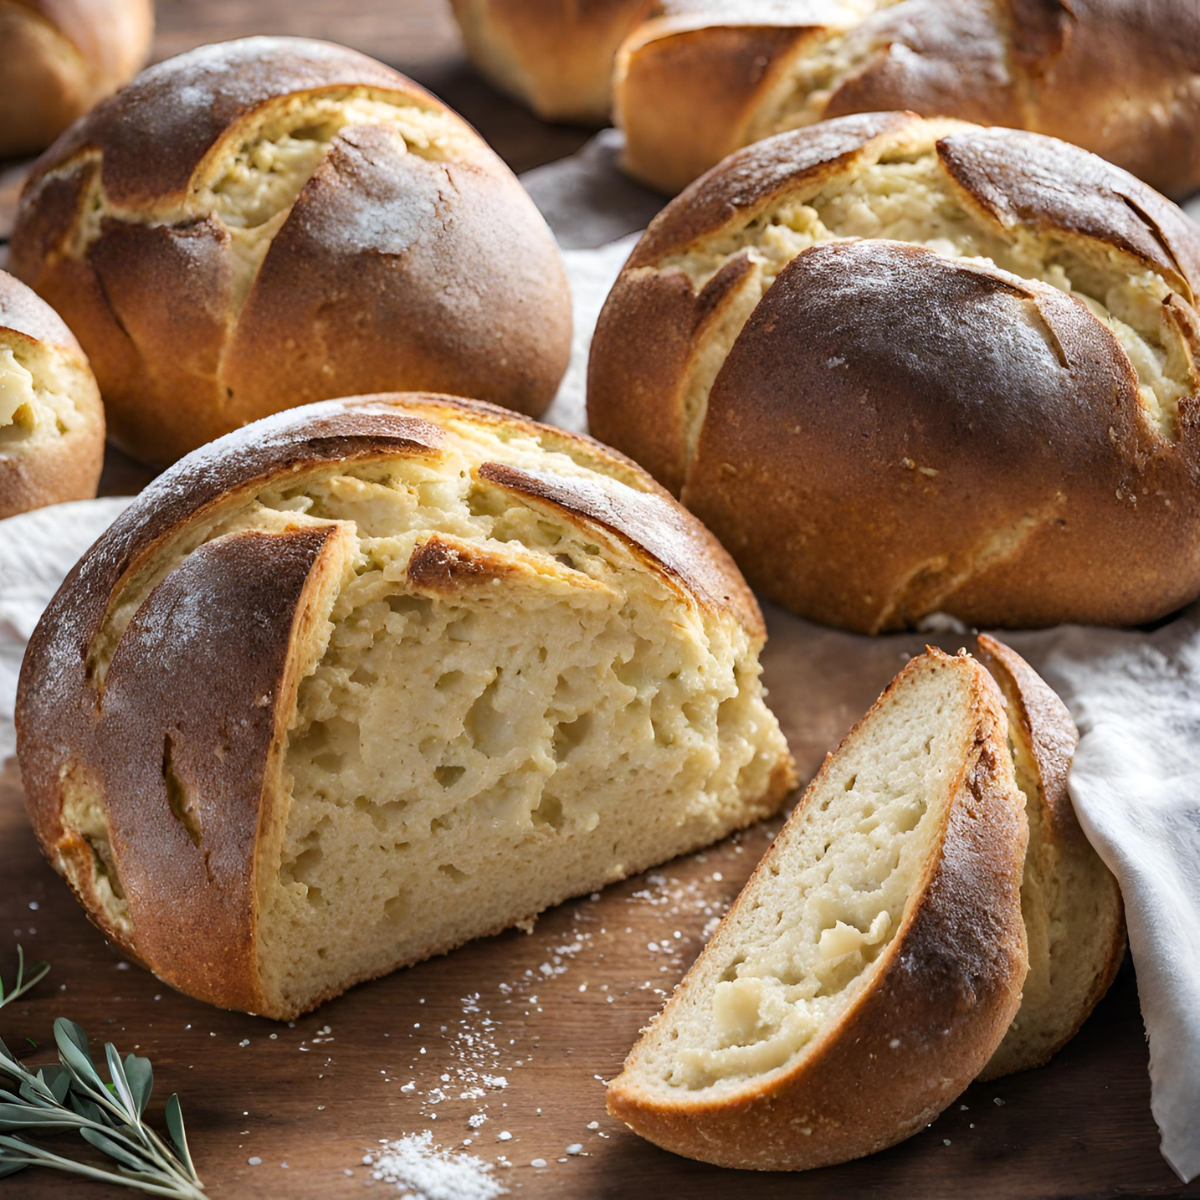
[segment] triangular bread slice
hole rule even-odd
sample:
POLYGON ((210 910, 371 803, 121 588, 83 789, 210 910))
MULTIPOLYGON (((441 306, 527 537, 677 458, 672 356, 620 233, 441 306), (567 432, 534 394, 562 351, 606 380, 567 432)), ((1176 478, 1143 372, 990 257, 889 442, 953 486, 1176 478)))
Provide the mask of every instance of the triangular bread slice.
POLYGON ((802 1169, 837 1163, 885 1148, 918 1131, 952 1101, 988 1063, 1018 1008, 1028 964, 1020 892, 1027 837, 1024 801, 1015 781, 1001 696, 990 675, 973 658, 932 650, 909 663, 821 768, 800 804, 671 1000, 639 1040, 608 1092, 608 1109, 642 1136, 673 1152, 724 1166, 761 1169, 802 1169))
POLYGON ((1123 958, 1125 943, 1123 906, 1117 881, 1087 840, 1076 817, 1067 790, 1067 773, 1080 736, 1063 702, 1018 654, 992 637, 979 636, 980 656, 1003 691, 1017 783, 1026 797, 1029 838, 1022 888, 1022 907, 1027 936, 1029 966, 1021 1006, 1005 1038, 980 1077, 985 1080, 1044 1064, 1074 1035, 1111 984, 1123 958))

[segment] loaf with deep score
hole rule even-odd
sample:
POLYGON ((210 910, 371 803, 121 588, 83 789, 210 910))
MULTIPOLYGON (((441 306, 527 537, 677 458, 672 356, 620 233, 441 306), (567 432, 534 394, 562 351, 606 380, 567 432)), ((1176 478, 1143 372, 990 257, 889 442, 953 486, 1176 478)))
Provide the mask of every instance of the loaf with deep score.
POLYGON ((846 117, 760 142, 732 156, 666 207, 636 246, 602 311, 590 353, 588 411, 592 433, 640 461, 713 529, 756 587, 803 616, 869 633, 901 628, 939 610, 981 627, 1144 622, 1164 616, 1200 594, 1199 234, 1178 208, 1130 175, 1069 144, 1032 134, 893 113, 846 117))
POLYGON ((457 114, 405 77, 361 53, 307 39, 255 38, 206 46, 152 67, 78 123, 40 160, 22 194, 11 250, 14 272, 59 310, 90 356, 104 396, 112 440, 139 459, 162 465, 225 432, 284 407, 364 391, 430 389, 477 397, 537 416, 549 405, 566 367, 571 337, 570 300, 562 264, 546 224, 507 166, 457 114))
POLYGON ((149 487, 71 573, 34 634, 23 666, 16 722, 28 808, 44 851, 109 939, 184 992, 223 1006, 289 1018, 363 980, 526 920, 545 907, 704 845, 776 809, 795 782, 793 765, 759 682, 762 617, 736 569, 710 534, 633 464, 595 444, 482 404, 415 395, 334 401, 269 418, 195 453, 149 487))

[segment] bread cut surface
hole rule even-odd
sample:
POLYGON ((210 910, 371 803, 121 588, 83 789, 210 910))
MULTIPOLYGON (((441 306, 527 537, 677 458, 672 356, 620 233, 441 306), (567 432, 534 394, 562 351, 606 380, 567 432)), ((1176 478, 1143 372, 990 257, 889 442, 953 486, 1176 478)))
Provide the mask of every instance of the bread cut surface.
POLYGON ((1067 789, 1067 775, 1079 734, 1060 699, 1013 649, 982 634, 978 640, 982 659, 1002 690, 1008 719, 1008 738, 1018 785, 1025 796, 1029 835, 1021 895, 1029 958, 1029 972, 1024 985, 1021 1005, 1004 1039, 980 1076, 986 1080, 1044 1064, 1074 1035, 1111 984, 1125 952, 1125 932, 1122 901, 1117 881, 1087 840, 1074 813, 1067 789))
POLYGON ((764 630, 752 597, 719 545, 640 470, 599 446, 486 407, 426 395, 330 403, 268 420, 191 457, 149 489, 79 566, 43 620, 26 660, 17 725, 30 812, 46 852, 106 934, 176 987, 213 1003, 285 1018, 359 982, 530 918, 546 907, 707 843, 773 810, 795 783, 790 756, 758 682, 764 630))
POLYGON ((0 518, 49 504, 94 497, 103 463, 105 430, 104 415, 97 385, 83 352, 60 318, 28 288, 6 273, 0 271, 0 518))
POLYGON ((761 1169, 802 1169, 843 1161, 889 1146, 923 1127, 971 1081, 993 1054, 1018 1007, 1028 964, 1019 897, 1027 828, 1006 739, 1004 714, 994 682, 973 659, 932 651, 910 663, 821 769, 796 810, 665 1009, 644 1034, 608 1091, 608 1109, 641 1135, 676 1153, 725 1166, 761 1169))
POLYGON ((1125 624, 1164 615, 1200 591, 1200 498, 1196 486, 1199 239, 1183 213, 1132 177, 1073 147, 1036 135, 897 114, 874 114, 825 122, 742 150, 670 204, 645 233, 604 306, 589 363, 589 420, 594 434, 639 459, 717 532, 755 584, 800 614, 870 632, 903 626, 939 610, 993 626, 1043 625, 1068 620, 1125 624), (1161 570, 1168 545, 1179 569, 1161 570))
POLYGON ((1164 190, 1183 197, 1200 184, 1200 142, 1195 131, 1200 108, 1200 12, 1190 0, 1070 0, 873 0, 753 0, 661 11, 637 27, 618 51, 614 83, 616 117, 626 136, 625 165, 637 177, 673 194, 739 147, 790 129, 848 114, 898 109, 1025 129, 1063 138, 1091 150, 1164 190))
POLYGON ((399 388, 432 388, 481 397, 535 415, 548 406, 566 366, 571 334, 569 295, 561 262, 546 225, 511 172, 461 118, 410 80, 362 54, 307 39, 254 38, 200 48, 152 67, 72 129, 41 162, 23 193, 11 250, 15 272, 61 310, 93 360, 118 444, 146 462, 166 463, 206 441, 282 407, 334 396, 399 388))
POLYGON ((141 68, 149 52, 154 26, 154 0, 0 0, 0 110, 0 158, 38 153, 99 100, 129 80, 141 68))

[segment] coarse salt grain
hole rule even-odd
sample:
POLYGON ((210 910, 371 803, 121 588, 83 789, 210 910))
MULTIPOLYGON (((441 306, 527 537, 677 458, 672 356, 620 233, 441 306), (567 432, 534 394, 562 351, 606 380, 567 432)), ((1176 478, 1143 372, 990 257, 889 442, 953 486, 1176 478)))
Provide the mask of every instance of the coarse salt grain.
POLYGON ((364 1162, 372 1168, 372 1178, 379 1182, 391 1183, 414 1200, 490 1200, 509 1193, 492 1175, 493 1167, 476 1156, 445 1150, 432 1144, 432 1131, 427 1130, 384 1144, 380 1150, 364 1156, 364 1162))

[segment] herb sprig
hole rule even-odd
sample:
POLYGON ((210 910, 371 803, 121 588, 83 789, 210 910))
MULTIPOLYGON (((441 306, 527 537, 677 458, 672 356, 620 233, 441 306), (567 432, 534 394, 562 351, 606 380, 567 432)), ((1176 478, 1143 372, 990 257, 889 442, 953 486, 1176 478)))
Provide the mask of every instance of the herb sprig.
MULTIPOLYGON (((104 1081, 94 1062, 86 1033, 71 1020, 57 1018, 53 1024, 60 1065, 43 1066, 33 1073, 0 1040, 0 1084, 8 1083, 13 1091, 0 1087, 0 1179, 30 1166, 44 1166, 178 1200, 205 1200, 205 1194, 190 1155, 178 1095, 170 1095, 164 1114, 171 1144, 167 1144, 143 1119, 154 1085, 150 1060, 131 1054, 123 1059, 112 1043, 105 1043, 105 1058, 110 1081, 104 1081), (19 1135, 63 1133, 75 1129, 83 1139, 116 1163, 115 1171, 58 1154, 19 1135)), ((24 959, 18 947, 19 964, 17 981, 5 1002, 33 986, 50 968, 38 963, 29 979, 24 980, 24 959)))
POLYGON ((50 971, 50 964, 44 961, 34 962, 29 968, 29 975, 26 977, 26 967, 23 947, 18 943, 17 950, 18 963, 16 977, 12 988, 6 991, 2 977, 0 977, 0 1008, 12 1002, 36 985, 50 971))

